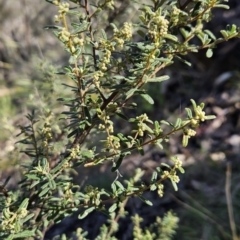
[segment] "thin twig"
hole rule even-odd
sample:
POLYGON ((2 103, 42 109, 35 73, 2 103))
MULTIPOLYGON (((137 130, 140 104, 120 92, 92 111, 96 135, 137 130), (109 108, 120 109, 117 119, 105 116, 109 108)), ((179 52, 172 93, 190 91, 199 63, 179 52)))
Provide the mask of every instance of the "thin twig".
POLYGON ((230 191, 231 185, 231 174, 232 170, 231 168, 231 164, 229 161, 227 164, 226 175, 225 192, 226 196, 227 206, 229 218, 230 227, 232 232, 232 236, 233 240, 239 240, 238 236, 237 235, 236 226, 234 218, 233 207, 232 202, 231 189, 230 191))

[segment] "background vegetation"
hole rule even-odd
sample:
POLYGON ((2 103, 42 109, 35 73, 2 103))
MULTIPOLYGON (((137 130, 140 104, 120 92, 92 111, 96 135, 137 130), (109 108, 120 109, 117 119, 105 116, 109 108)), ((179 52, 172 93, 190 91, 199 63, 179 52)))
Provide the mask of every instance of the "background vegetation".
MULTIPOLYGON (((199 129, 196 138, 192 140, 186 150, 181 147, 181 139, 178 135, 170 139, 170 149, 163 151, 153 148, 149 148, 144 156, 134 155, 125 161, 121 167, 125 173, 130 175, 139 165, 149 172, 161 162, 165 162, 169 155, 176 155, 183 160, 186 172, 182 177, 178 192, 171 192, 170 187, 164 198, 160 199, 153 194, 149 196, 153 203, 154 207, 149 207, 135 200, 130 201, 128 208, 131 214, 137 213, 144 219, 143 226, 148 226, 150 221, 157 216, 163 216, 170 208, 177 214, 179 221, 176 239, 231 239, 230 221, 228 215, 228 207, 233 206, 236 225, 240 223, 239 187, 240 127, 240 82, 240 62, 239 39, 235 39, 221 45, 215 50, 212 58, 206 58, 206 50, 191 54, 187 57, 195 64, 191 67, 178 62, 166 70, 171 79, 164 82, 157 88, 150 89, 154 96, 155 103, 154 107, 143 102, 139 102, 143 110, 153 118, 158 119, 170 118, 175 119, 179 114, 183 114, 183 109, 188 106, 191 98, 207 104, 207 112, 215 114, 217 118, 199 129), (227 202, 225 188, 230 187, 233 204, 227 202), (232 184, 226 184, 226 173, 231 173, 232 184), (231 164, 232 168, 227 168, 227 163, 231 164)), ((40 105, 46 109, 56 103, 52 100, 67 90, 58 83, 54 71, 68 61, 68 57, 52 34, 43 29, 43 26, 52 24, 56 9, 44 1, 35 2, 27 0, 17 1, 9 0, 0 2, 0 20, 1 24, 0 49, 0 124, 1 130, 0 140, 1 152, 0 171, 2 182, 10 175, 14 176, 8 184, 9 189, 16 189, 16 183, 20 178, 19 166, 26 157, 21 152, 21 146, 16 145, 16 135, 20 132, 17 126, 25 123, 25 115, 40 105)), ((230 0, 231 10, 214 10, 215 18, 209 25, 210 30, 217 32, 228 24, 234 23, 239 26, 240 5, 238 1, 230 0)), ((80 170, 80 177, 76 176, 76 182, 84 184, 92 184, 93 178, 87 179, 88 175, 95 176, 100 187, 105 186, 106 182, 114 178, 106 167, 80 170), (104 178, 98 179, 99 173, 105 172, 104 178)), ((76 220, 74 216, 70 219, 64 232, 69 233, 72 229, 72 221, 86 230, 91 230, 92 237, 96 235, 98 228, 105 220, 104 216, 94 212, 89 220, 76 220)), ((134 3, 131 14, 124 11, 128 1, 118 1, 118 11, 110 17, 113 22, 120 23, 128 18, 134 18, 134 3)), ((127 237, 130 218, 126 218, 122 225, 127 237)), ((124 239, 124 235, 119 234, 119 239, 124 239)), ((123 123, 119 128, 125 128, 123 123)), ((55 226, 56 232, 59 226, 55 226)))

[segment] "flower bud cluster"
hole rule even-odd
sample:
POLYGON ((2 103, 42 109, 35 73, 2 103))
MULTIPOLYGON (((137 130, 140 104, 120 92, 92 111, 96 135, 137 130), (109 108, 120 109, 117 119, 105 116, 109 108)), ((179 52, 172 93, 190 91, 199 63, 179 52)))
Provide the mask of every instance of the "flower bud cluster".
POLYGON ((119 149, 121 145, 120 144, 120 139, 116 137, 113 135, 109 135, 107 138, 105 145, 108 149, 109 148, 119 149))
POLYGON ((153 38, 154 42, 157 42, 159 38, 160 38, 167 34, 168 30, 168 27, 169 21, 162 16, 158 16, 153 18, 149 28, 149 35, 153 38))
POLYGON ((59 12, 59 15, 55 15, 55 22, 58 22, 62 20, 64 16, 69 10, 69 4, 67 3, 60 3, 60 1, 56 0, 52 2, 54 3, 54 4, 59 7, 58 14, 59 12))
POLYGON ((181 12, 181 10, 175 6, 173 6, 170 17, 171 19, 170 23, 171 22, 173 26, 176 26, 178 24, 179 20, 179 16, 181 12))
POLYGON ((65 28, 62 28, 62 31, 58 33, 58 37, 61 41, 66 42, 68 42, 70 39, 71 35, 69 31, 65 28))
POLYGON ((184 134, 190 137, 195 136, 196 135, 196 131, 192 129, 185 129, 184 132, 184 134))
POLYGON ((203 121, 205 121, 205 112, 203 111, 201 106, 196 106, 198 107, 194 108, 195 116, 196 114, 195 119, 203 121))
POLYGON ((23 208, 19 208, 16 213, 12 212, 11 212, 9 208, 4 208, 2 214, 2 216, 1 229, 4 230, 10 231, 12 233, 17 233, 20 229, 18 228, 22 227, 18 224, 22 222, 22 218, 23 219, 27 216, 28 212, 28 211, 25 207, 23 208))
POLYGON ((50 126, 49 125, 45 125, 43 129, 42 130, 43 137, 42 146, 44 147, 48 147, 49 143, 49 142, 52 138, 52 130, 50 126))
POLYGON ((106 116, 105 111, 103 113, 103 111, 99 113, 98 112, 98 117, 105 123, 103 124, 99 124, 98 129, 100 130, 104 130, 105 128, 108 133, 112 133, 114 132, 113 123, 110 119, 110 117, 108 116, 106 116))
POLYGON ((114 8, 114 0, 107 0, 106 3, 106 7, 112 9, 114 8))
POLYGON ((82 47, 84 44, 84 39, 77 37, 78 36, 73 37, 69 31, 65 28, 61 28, 63 29, 58 33, 58 37, 65 45, 70 51, 71 53, 75 53, 78 46, 82 47))
POLYGON ((113 38, 117 43, 120 48, 122 48, 123 47, 124 41, 129 40, 132 36, 132 25, 131 23, 125 22, 122 28, 123 29, 118 30, 117 28, 114 28, 114 34, 113 38))
POLYGON ((139 136, 143 136, 144 135, 144 131, 146 130, 145 124, 144 122, 149 120, 148 116, 145 114, 143 114, 141 115, 137 117, 136 118, 137 122, 138 120, 138 128, 137 132, 139 136))
POLYGON ((70 157, 71 159, 75 159, 79 156, 80 152, 80 147, 78 144, 76 147, 71 149, 70 152, 71 150, 70 157))
POLYGON ((59 15, 55 15, 55 22, 57 23, 61 21, 62 21, 64 26, 60 32, 58 32, 58 36, 59 40, 63 42, 68 49, 69 49, 71 53, 75 53, 76 52, 76 48, 80 46, 81 47, 83 47, 84 43, 84 39, 80 38, 76 35, 71 35, 66 26, 66 22, 65 17, 66 14, 69 10, 69 4, 67 3, 60 3, 60 1, 54 1, 53 3, 59 7, 58 14, 59 12, 59 15))
POLYGON ((158 183, 158 191, 157 191, 159 196, 162 197, 163 197, 164 191, 164 185, 160 183, 159 185, 158 183))
POLYGON ((82 47, 83 47, 84 43, 84 39, 78 37, 74 37, 73 40, 73 44, 77 46, 78 45, 82 47))
POLYGON ((103 77, 104 75, 105 74, 101 71, 96 71, 93 76, 93 81, 96 87, 99 88, 100 86, 100 80, 99 82, 100 77, 103 77))
POLYGON ((173 182, 177 183, 181 180, 180 179, 176 172, 175 168, 173 169, 169 172, 170 171, 164 171, 161 177, 163 179, 165 179, 170 178, 173 182))
POLYGON ((174 162, 174 166, 177 170, 178 169, 182 167, 182 161, 177 158, 175 158, 174 162))
POLYGON ((111 51, 107 49, 106 49, 104 53, 104 55, 100 62, 98 63, 98 67, 100 71, 105 72, 107 70, 107 66, 110 62, 111 55, 111 51))

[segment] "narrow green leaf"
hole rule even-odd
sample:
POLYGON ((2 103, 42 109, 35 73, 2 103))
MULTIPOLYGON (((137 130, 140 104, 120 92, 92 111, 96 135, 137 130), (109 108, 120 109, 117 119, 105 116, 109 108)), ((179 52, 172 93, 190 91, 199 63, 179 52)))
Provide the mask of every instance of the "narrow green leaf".
POLYGON ((146 94, 141 94, 141 95, 148 103, 152 105, 153 103, 154 105, 154 100, 152 99, 150 95, 146 94))
POLYGON ((123 114, 119 112, 116 112, 116 115, 125 120, 128 121, 128 118, 123 114))
POLYGON ((156 171, 155 170, 152 174, 151 180, 152 182, 156 180, 158 175, 156 171))
POLYGON ((192 64, 186 60, 182 58, 179 56, 175 55, 174 57, 176 58, 180 61, 184 63, 189 66, 193 65, 192 64))
POLYGON ((117 160, 115 164, 112 168, 111 171, 114 172, 119 168, 121 164, 124 157, 124 155, 120 155, 119 159, 117 160))
POLYGON ((27 208, 29 202, 29 198, 25 198, 22 202, 19 207, 19 210, 25 208, 27 208))
POLYGON ((138 196, 140 199, 148 205, 151 206, 153 205, 151 201, 148 200, 141 196, 138 196))
POLYGON ((122 186, 121 182, 117 181, 115 181, 115 183, 120 189, 124 191, 125 189, 123 185, 122 186))
POLYGON ((178 38, 174 35, 169 34, 165 34, 163 37, 173 41, 175 42, 179 42, 178 38))
POLYGON ((54 25, 48 25, 44 26, 44 29, 48 30, 49 29, 53 29, 58 30, 62 29, 62 27, 54 25))
POLYGON ((147 79, 147 82, 161 82, 169 79, 169 76, 167 75, 162 76, 153 78, 151 78, 147 79))
POLYGON ((22 220, 22 223, 24 223, 28 221, 29 219, 33 218, 35 214, 33 213, 32 213, 28 215, 23 219, 25 220, 22 220))
POLYGON ((6 186, 11 178, 11 176, 8 176, 4 182, 2 186, 6 186))
POLYGON ((138 89, 137 88, 133 88, 129 90, 126 94, 126 98, 128 98, 134 94, 138 89))
POLYGON ((25 238, 25 239, 29 237, 34 237, 35 233, 35 230, 30 230, 32 231, 26 230, 25 231, 18 233, 13 234, 12 233, 13 237, 12 239, 21 238, 25 238))
POLYGON ((188 33, 190 32, 184 29, 185 28, 180 28, 180 31, 184 38, 187 39, 190 33, 188 33))
POLYGON ((185 147, 189 144, 188 143, 189 136, 185 135, 183 135, 182 143, 183 147, 185 147))
POLYGON ((143 156, 144 155, 144 151, 142 147, 139 147, 138 149, 139 153, 143 156))
POLYGON ((228 5, 224 4, 217 4, 212 6, 215 8, 220 8, 227 9, 227 11, 230 7, 228 5))
POLYGON ((206 53, 206 57, 209 58, 211 58, 213 55, 213 50, 210 48, 209 48, 206 53))
POLYGON ((170 169, 172 168, 167 164, 165 163, 161 163, 161 166, 164 166, 170 169))
POLYGON ((180 127, 182 122, 181 118, 177 118, 176 122, 174 126, 174 128, 179 128, 180 127))
POLYGON ((110 213, 114 212, 117 208, 117 203, 115 203, 109 208, 108 212, 110 213))
POLYGON ((78 215, 78 219, 83 219, 84 218, 91 212, 95 209, 95 207, 91 207, 91 208, 85 210, 80 214, 78 215))
POLYGON ((114 181, 111 185, 112 191, 114 194, 116 191, 116 186, 114 181))
POLYGON ((206 118, 204 119, 208 120, 215 119, 217 117, 214 115, 209 115, 204 117, 206 118))
POLYGON ((169 125, 167 126, 172 125, 170 123, 164 120, 161 120, 160 123, 162 124, 169 125))
POLYGON ((147 124, 143 123, 142 124, 142 125, 146 131, 147 129, 147 131, 152 134, 155 132, 151 129, 153 128, 150 128, 147 124))
POLYGON ((208 34, 208 35, 211 39, 216 40, 216 38, 214 34, 209 30, 208 31, 207 29, 203 31, 208 34))
POLYGON ((138 30, 137 32, 144 40, 146 35, 142 30, 138 30))
POLYGON ((189 119, 191 119, 193 117, 192 112, 190 108, 185 108, 186 111, 189 119))
POLYGON ((178 191, 178 186, 177 186, 176 182, 175 182, 170 178, 172 185, 175 191, 178 191))
POLYGON ((106 41, 107 39, 107 35, 104 29, 101 29, 102 36, 106 41))
POLYGON ((182 167, 180 167, 178 168, 181 173, 183 174, 185 171, 182 167))
POLYGON ((197 106, 195 101, 192 99, 190 99, 190 100, 192 104, 194 109, 196 109, 197 106))
POLYGON ((226 41, 227 39, 228 41, 229 36, 228 32, 225 30, 220 30, 220 32, 226 41))
POLYGON ((38 184, 39 184, 40 181, 38 180, 39 181, 35 181, 30 185, 30 189, 34 187, 38 184))
POLYGON ((39 197, 41 197, 48 193, 50 189, 51 188, 47 187, 41 191, 39 195, 39 197))

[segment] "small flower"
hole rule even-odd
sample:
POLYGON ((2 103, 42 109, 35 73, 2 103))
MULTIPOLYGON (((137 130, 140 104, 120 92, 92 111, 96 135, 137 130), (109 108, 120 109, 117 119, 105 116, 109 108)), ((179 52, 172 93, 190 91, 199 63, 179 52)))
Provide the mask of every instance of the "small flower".
POLYGON ((158 187, 158 195, 161 197, 163 197, 164 191, 164 185, 163 184, 159 184, 158 187))
POLYGON ((205 113, 200 106, 196 106, 198 107, 194 108, 195 113, 196 117, 196 119, 200 119, 201 121, 205 121, 205 113))
POLYGON ((161 177, 161 178, 165 179, 163 178, 168 178, 170 176, 170 172, 168 171, 164 171, 161 177))
POLYGON ((181 180, 180 179, 176 174, 172 176, 171 175, 171 179, 175 182, 177 183, 181 180))

